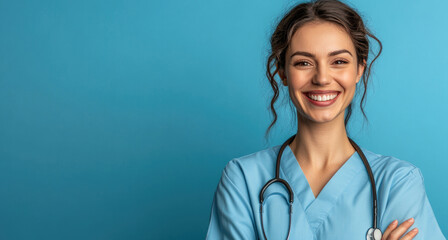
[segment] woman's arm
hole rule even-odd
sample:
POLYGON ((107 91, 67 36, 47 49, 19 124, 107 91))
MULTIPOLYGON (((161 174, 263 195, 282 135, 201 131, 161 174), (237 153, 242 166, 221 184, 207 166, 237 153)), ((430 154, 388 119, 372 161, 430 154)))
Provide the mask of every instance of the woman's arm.
POLYGON ((252 210, 250 206, 248 193, 243 184, 237 184, 234 182, 244 183, 244 179, 241 171, 238 165, 232 160, 226 166, 222 173, 222 175, 214 196, 211 211, 209 224, 206 239, 226 239, 245 240, 256 239, 256 232, 254 229, 254 223, 252 210))
POLYGON ((418 229, 418 233, 414 239, 446 240, 442 233, 438 224, 431 206, 426 194, 423 178, 420 169, 415 167, 398 179, 396 181, 391 188, 385 203, 385 209, 381 219, 380 224, 382 230, 386 229, 387 225, 397 219, 399 223, 404 222, 410 218, 414 218, 415 222, 409 230, 416 228, 418 229))

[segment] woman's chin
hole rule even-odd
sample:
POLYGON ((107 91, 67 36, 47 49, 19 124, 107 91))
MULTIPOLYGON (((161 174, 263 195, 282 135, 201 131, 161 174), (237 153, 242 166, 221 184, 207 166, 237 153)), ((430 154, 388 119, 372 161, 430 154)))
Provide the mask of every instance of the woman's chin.
POLYGON ((318 123, 326 123, 335 122, 337 118, 338 114, 327 112, 329 113, 318 113, 314 114, 306 115, 305 119, 311 122, 318 123))

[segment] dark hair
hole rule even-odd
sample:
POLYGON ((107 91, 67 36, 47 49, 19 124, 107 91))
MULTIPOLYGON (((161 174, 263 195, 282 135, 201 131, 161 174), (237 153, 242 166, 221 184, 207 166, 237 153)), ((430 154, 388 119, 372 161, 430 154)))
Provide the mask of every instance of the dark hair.
MULTIPOLYGON (((274 76, 285 69, 285 56, 292 37, 297 30, 306 23, 314 21, 326 21, 331 22, 343 27, 350 36, 354 44, 358 64, 366 64, 365 70, 362 75, 362 81, 364 85, 364 92, 360 103, 361 111, 368 122, 367 117, 363 109, 363 104, 366 94, 368 81, 372 64, 378 57, 382 50, 382 43, 368 30, 359 14, 354 9, 339 1, 335 0, 318 0, 300 4, 292 8, 280 21, 271 37, 270 41, 271 47, 267 61, 266 75, 268 78, 274 93, 270 103, 270 108, 274 116, 273 120, 266 131, 265 138, 268 135, 270 130, 277 120, 277 114, 275 110, 274 105, 279 95, 279 88, 274 76), (367 62, 370 48, 369 44, 368 35, 379 43, 379 52, 368 65, 367 62)), ((347 108, 347 114, 345 118, 345 123, 346 127, 350 118, 352 110, 352 102, 347 108)))

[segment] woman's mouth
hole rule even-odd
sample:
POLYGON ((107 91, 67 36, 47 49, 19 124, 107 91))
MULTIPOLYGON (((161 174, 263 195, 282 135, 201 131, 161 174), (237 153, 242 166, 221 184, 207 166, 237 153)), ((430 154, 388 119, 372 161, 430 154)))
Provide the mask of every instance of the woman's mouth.
POLYGON ((314 105, 319 106, 328 106, 334 103, 337 99, 340 93, 341 92, 335 91, 318 91, 320 92, 315 91, 311 91, 309 92, 305 92, 303 93, 309 101, 311 103, 314 105))

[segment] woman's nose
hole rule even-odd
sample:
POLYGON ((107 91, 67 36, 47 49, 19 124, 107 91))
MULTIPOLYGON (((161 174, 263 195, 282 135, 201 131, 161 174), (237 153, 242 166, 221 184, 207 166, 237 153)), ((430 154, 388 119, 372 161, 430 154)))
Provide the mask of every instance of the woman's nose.
POLYGON ((313 84, 318 85, 326 85, 330 83, 331 81, 331 77, 327 68, 327 67, 321 65, 321 66, 318 67, 313 78, 313 84))

